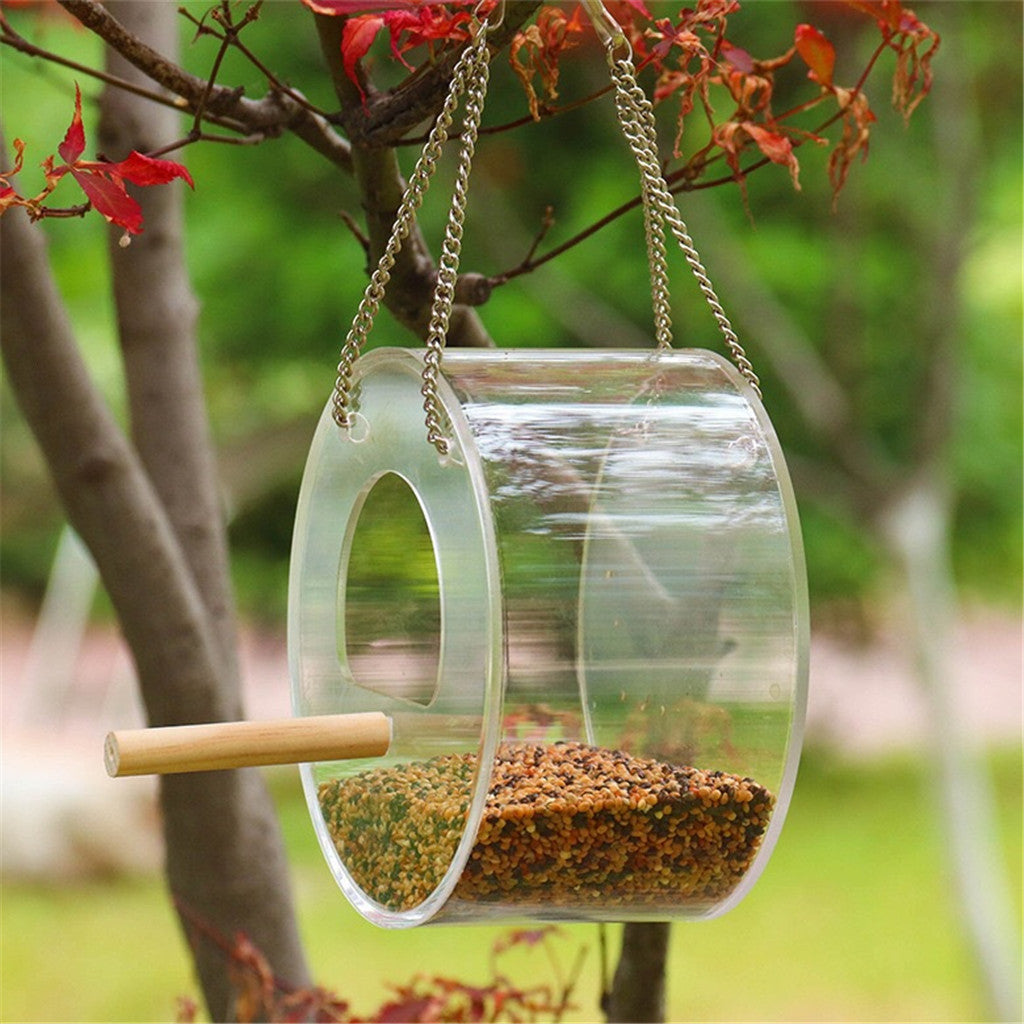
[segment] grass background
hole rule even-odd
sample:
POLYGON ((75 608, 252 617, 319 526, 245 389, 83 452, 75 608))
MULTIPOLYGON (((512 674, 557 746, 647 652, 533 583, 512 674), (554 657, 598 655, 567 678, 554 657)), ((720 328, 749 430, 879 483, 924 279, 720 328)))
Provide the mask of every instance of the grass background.
MULTIPOLYGON (((788 820, 772 860, 749 897, 731 913, 710 922, 678 922, 671 943, 669 1020, 860 1021, 988 1020, 962 934, 945 867, 943 838, 935 812, 936 792, 926 759, 908 755, 876 762, 842 761, 819 750, 805 753, 788 820)), ((197 997, 186 954, 160 878, 141 878, 54 888, 6 886, 0 904, 0 1020, 169 1020, 175 1016, 178 997, 197 997)), ((406 980, 417 972, 440 973, 480 985, 490 979, 492 943, 508 929, 494 926, 427 927, 407 932, 386 932, 367 924, 350 909, 321 860, 294 771, 276 769, 271 775, 293 867, 300 922, 317 982, 351 1001, 355 1013, 370 1013, 388 995, 387 982, 406 980)), ((1021 919, 1022 755, 1018 749, 992 752, 1003 852, 1015 889, 1017 921, 1021 919)), ((596 1020, 600 983, 598 936, 595 925, 563 926, 554 948, 566 973, 582 946, 587 951, 569 1020, 596 1020)), ((521 985, 555 980, 543 949, 515 949, 501 959, 501 968, 521 985)), ((619 928, 610 928, 610 960, 614 956, 619 928)))

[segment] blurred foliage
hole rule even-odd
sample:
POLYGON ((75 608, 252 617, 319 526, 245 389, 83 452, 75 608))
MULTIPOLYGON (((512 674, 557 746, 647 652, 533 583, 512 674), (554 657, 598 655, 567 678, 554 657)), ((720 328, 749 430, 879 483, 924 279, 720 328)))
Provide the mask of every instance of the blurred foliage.
MULTIPOLYGON (((242 607, 273 618, 284 611, 290 526, 308 438, 332 387, 337 353, 365 283, 365 255, 340 215, 359 211, 352 183, 292 137, 257 146, 200 145, 180 154, 198 184, 187 196, 191 268, 202 303, 202 350, 210 409, 227 479, 247 481, 230 495, 236 572, 242 607), (297 427, 299 442, 270 470, 257 437, 297 427)), ((927 100, 906 127, 888 109, 886 54, 868 90, 878 122, 867 164, 856 167, 834 213, 824 167, 827 154, 809 145, 800 149, 802 192, 794 192, 784 168, 768 167, 749 177, 746 207, 736 185, 690 193, 680 199, 684 215, 725 233, 851 392, 859 428, 897 469, 908 466, 923 374, 927 371, 934 223, 948 203, 942 165, 945 141, 937 103, 927 100)), ((956 492, 955 559, 959 582, 968 594, 1017 603, 1021 585, 1021 25, 1016 4, 925 3, 916 8, 944 37, 935 72, 966 94, 978 142, 971 231, 963 240, 962 335, 954 370, 955 421, 947 454, 956 492)), ((550 205, 556 220, 543 245, 556 245, 636 193, 635 169, 607 98, 556 119, 480 139, 463 254, 466 268, 493 274, 523 259, 550 205)), ((642 344, 652 331, 640 215, 635 211, 546 267, 497 290, 481 313, 501 347, 642 344)), ((6 390, 0 412, 3 485, 2 542, 4 584, 38 597, 61 522, 38 458, 6 390)), ((55 266, 90 366, 117 410, 122 408, 101 227, 96 217, 47 224, 55 266)), ((883 559, 862 521, 821 489, 800 492, 813 598, 870 600, 883 581, 883 559)), ((6 52, 0 66, 4 130, 27 141, 26 176, 59 140, 71 116, 72 73, 6 52)), ((247 34, 249 46, 315 102, 334 105, 308 15, 295 3, 270 3, 247 34)), ((838 42, 840 62, 863 62, 868 39, 849 34, 825 4, 746 4, 730 23, 730 36, 762 57, 783 51, 798 20, 820 21, 838 42)), ((764 384, 765 398, 787 453, 828 461, 791 407, 781 383, 760 355, 756 324, 739 324, 764 384)), ((720 348, 710 320, 681 260, 672 259, 678 344, 720 348)), ((564 101, 602 86, 604 63, 592 47, 566 60, 559 89, 564 101)), ((494 68, 485 124, 523 116, 526 99, 502 61, 494 68)), ((42 42, 94 64, 100 56, 93 38, 54 19, 43 26, 42 42)), ((425 234, 436 246, 446 214, 450 164, 443 166, 422 211, 425 234)), ((261 96, 266 87, 253 67, 230 53, 220 78, 261 96)), ((187 65, 205 76, 216 52, 213 40, 197 39, 183 21, 187 65)), ((416 344, 382 313, 370 344, 416 344)), ((715 278, 717 232, 703 227, 695 238, 715 278)), ((87 126, 95 120, 96 83, 84 81, 87 126)), ((661 111, 664 144, 674 135, 674 109, 661 111)), ((687 151, 703 142, 698 118, 683 139, 687 151)), ((185 6, 198 16, 209 5, 191 0, 185 6)), ((410 168, 418 149, 414 145, 401 158, 410 168)), ((779 82, 777 104, 786 103, 786 81, 779 82)))

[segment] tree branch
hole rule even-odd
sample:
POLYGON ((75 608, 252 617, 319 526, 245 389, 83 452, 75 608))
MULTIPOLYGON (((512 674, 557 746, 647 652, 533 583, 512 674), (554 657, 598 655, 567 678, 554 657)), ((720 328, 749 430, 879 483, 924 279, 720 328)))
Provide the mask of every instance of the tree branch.
MULTIPOLYGON (((353 142, 352 163, 354 177, 366 214, 370 266, 375 265, 386 246, 406 187, 394 149, 353 142)), ((420 338, 426 338, 436 277, 436 269, 418 225, 414 224, 395 261, 384 303, 398 321, 420 338)), ((361 97, 342 66, 340 47, 343 18, 314 14, 315 22, 334 87, 343 108, 360 107, 361 97)), ((473 309, 459 303, 453 307, 447 342, 453 346, 490 347, 494 344, 473 309)), ((465 285, 459 297, 467 295, 465 285)))
POLYGON ((632 1024, 643 1022, 662 1022, 665 1018, 665 973, 671 926, 666 922, 634 922, 623 925, 622 948, 618 965, 613 978, 611 991, 607 995, 603 1008, 608 1022, 628 1022, 632 1024))
MULTIPOLYGON (((169 517, 211 621, 222 656, 219 674, 222 687, 238 690, 233 611, 219 489, 213 459, 196 348, 195 330, 198 308, 185 268, 182 190, 176 186, 135 190, 147 228, 128 249, 119 245, 120 230, 107 232, 119 336, 125 368, 133 443, 169 517)), ((133 151, 157 151, 178 132, 179 114, 117 87, 106 88, 100 102, 99 147, 114 161, 133 151)), ((175 9, 163 4, 133 4, 112 0, 109 9, 123 17, 139 36, 160 38, 169 51, 177 45, 175 9)), ((116 79, 142 78, 141 73, 108 48, 107 69, 116 79)))
MULTIPOLYGON (((203 605, 154 488, 91 380, 77 348, 70 322, 48 267, 44 234, 19 210, 9 210, 0 220, 0 255, 5 269, 0 277, 0 338, 5 363, 16 399, 41 448, 70 521, 90 549, 118 614, 141 676, 165 679, 167 664, 176 664, 178 690, 188 695, 188 712, 194 722, 235 716, 237 707, 211 704, 208 696, 216 679, 215 648, 203 605), (153 620, 161 624, 157 636, 151 636, 153 620)), ((175 724, 182 710, 164 686, 152 692, 147 709, 153 725, 175 724)))
MULTIPOLYGON (((242 711, 241 684, 224 520, 199 367, 196 334, 197 308, 185 267, 182 189, 144 188, 138 196, 148 229, 128 249, 120 247, 115 230, 108 234, 119 338, 123 355, 134 445, 170 522, 203 608, 216 663, 210 698, 242 711)), ((228 934, 244 931, 259 945, 279 976, 304 985, 310 979, 297 930, 284 851, 272 801, 258 772, 161 779, 169 883, 178 903, 200 912, 228 934)), ((178 113, 110 86, 101 99, 100 146, 114 155, 156 149, 178 132, 178 113)), ((111 0, 109 8, 136 38, 150 40, 168 54, 177 53, 178 17, 174 5, 111 0)), ((234 984, 218 951, 203 943, 192 950, 212 1019, 229 1019, 235 1000, 234 984)), ((144 74, 107 48, 108 71, 123 79, 141 79, 144 74)), ((161 680, 140 677, 146 697, 158 684, 181 701, 174 678, 167 680, 166 665, 161 680)))
POLYGON ((241 89, 215 85, 191 74, 128 31, 104 6, 94 0, 58 0, 65 9, 148 78, 183 100, 172 102, 175 107, 192 112, 203 111, 203 119, 245 134, 273 138, 290 131, 347 173, 352 171, 349 144, 337 133, 324 116, 312 110, 307 103, 286 92, 273 89, 261 99, 253 100, 244 96, 241 89))
MULTIPOLYGON (((461 48, 453 47, 435 63, 421 73, 406 79, 394 88, 384 92, 371 92, 364 103, 360 97, 356 103, 342 99, 341 123, 353 144, 368 148, 390 147, 398 144, 406 133, 423 122, 434 118, 441 109, 461 48)), ((505 5, 504 19, 490 34, 489 47, 493 55, 503 49, 541 5, 542 0, 519 0, 505 5)), ((325 16, 337 23, 329 32, 325 26, 320 32, 338 40, 337 56, 340 63, 340 36, 344 18, 325 16)))

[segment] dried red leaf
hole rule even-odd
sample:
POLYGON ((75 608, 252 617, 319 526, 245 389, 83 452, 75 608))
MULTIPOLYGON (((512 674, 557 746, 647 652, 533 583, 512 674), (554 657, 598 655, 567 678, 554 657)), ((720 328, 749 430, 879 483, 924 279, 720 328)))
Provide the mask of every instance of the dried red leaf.
POLYGON ((526 92, 531 114, 535 119, 539 119, 539 101, 533 85, 533 76, 539 76, 549 99, 556 100, 560 58, 565 52, 578 44, 583 31, 581 8, 577 6, 571 17, 567 17, 564 11, 555 7, 543 7, 535 22, 517 34, 510 47, 510 63, 526 92))
POLYGON ((438 1002, 435 997, 411 997, 384 1004, 372 1020, 378 1024, 414 1024, 418 1022, 436 1020, 440 1018, 430 1013, 437 1008, 438 1002))
POLYGON ((667 60, 673 49, 678 50, 677 60, 679 65, 685 67, 692 59, 704 60, 710 58, 707 48, 693 29, 684 23, 676 27, 669 18, 656 19, 646 34, 655 44, 648 50, 648 59, 659 65, 667 60))
POLYGON ((81 113, 81 92, 76 82, 75 106, 72 120, 62 142, 58 148, 58 153, 65 162, 69 164, 75 163, 85 150, 85 136, 81 113))
POLYGON ((712 134, 713 144, 721 149, 736 180, 745 191, 745 174, 740 165, 740 157, 750 142, 754 143, 763 155, 774 163, 788 167, 794 187, 799 190, 799 166, 791 139, 779 132, 773 131, 760 124, 749 121, 731 121, 715 127, 712 134))
POLYGON ((744 122, 741 127, 755 143, 762 154, 774 163, 788 167, 794 188, 799 190, 799 165, 793 149, 793 145, 791 139, 780 133, 771 131, 763 126, 755 123, 744 122))
POLYGON ((830 155, 828 166, 829 179, 833 189, 833 201, 835 202, 846 181, 854 159, 859 155, 863 161, 868 156, 871 126, 876 119, 863 92, 854 92, 836 88, 836 95, 843 109, 843 134, 830 155))
POLYGON ((832 87, 836 54, 833 45, 820 31, 808 24, 799 24, 795 31, 795 44, 797 51, 810 69, 808 77, 826 88, 832 87))
POLYGON ((756 62, 750 53, 744 49, 734 46, 725 39, 720 50, 720 57, 738 71, 744 74, 750 74, 754 72, 756 66, 756 62))
POLYGON ((0 171, 0 212, 14 205, 24 205, 24 202, 11 184, 9 179, 22 171, 25 142, 19 138, 14 138, 13 143, 15 154, 14 166, 8 171, 0 171))
POLYGON ((847 6, 873 17, 881 25, 886 26, 891 29, 897 29, 901 10, 900 3, 889 0, 844 0, 847 6))

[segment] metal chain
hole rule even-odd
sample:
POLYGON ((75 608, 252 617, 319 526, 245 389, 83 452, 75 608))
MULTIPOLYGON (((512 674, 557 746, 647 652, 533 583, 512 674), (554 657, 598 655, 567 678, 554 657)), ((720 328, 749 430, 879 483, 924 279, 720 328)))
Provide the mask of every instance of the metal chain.
POLYGON ((664 241, 664 227, 666 223, 676 240, 716 321, 735 365, 757 395, 761 397, 758 378, 720 302, 663 176, 658 154, 656 125, 652 103, 636 80, 636 70, 627 44, 626 56, 616 56, 616 47, 626 42, 620 35, 606 38, 606 51, 616 96, 616 107, 622 129, 640 170, 656 332, 659 350, 671 346, 668 281, 664 241), (659 225, 652 231, 652 221, 659 225))
MULTIPOLYGON (((477 24, 475 37, 459 58, 444 103, 405 189, 387 244, 365 290, 340 354, 332 403, 334 420, 341 429, 350 428, 353 409, 352 370, 378 313, 396 259, 410 231, 439 160, 463 92, 467 94, 456 179, 438 269, 429 322, 421 390, 428 442, 443 456, 450 451, 450 443, 444 434, 437 386, 457 282, 469 179, 489 75, 488 25, 477 24)), ((605 43, 620 124, 640 171, 653 312, 658 351, 672 347, 672 328, 665 234, 666 223, 675 238, 709 306, 737 368, 760 398, 759 380, 724 311, 661 172, 653 107, 637 81, 630 47, 598 0, 591 0, 587 5, 600 10, 616 31, 600 30, 605 43), (616 49, 625 44, 626 56, 616 56, 616 49)))
MULTIPOLYGON (((477 26, 476 36, 457 61, 445 101, 407 184, 386 247, 365 290, 341 351, 332 401, 334 422, 342 429, 350 428, 353 409, 352 376, 353 366, 372 327, 397 257, 411 230, 416 213, 428 188, 449 133, 461 95, 482 76, 485 83, 488 75, 489 51, 487 45, 487 24, 477 26)), ((433 328, 438 302, 436 293, 431 322, 433 328)), ((455 267, 457 272, 459 242, 455 241, 455 267)), ((430 393, 436 395, 436 370, 430 393)), ((470 153, 475 142, 476 130, 474 125, 470 153)), ((483 92, 474 86, 470 94, 483 92)), ((443 270, 439 267, 438 278, 440 284, 443 270)), ((450 309, 450 301, 445 295, 441 302, 447 301, 450 309)), ((479 111, 475 116, 479 124, 479 111)))
POLYGON ((443 432, 437 384, 441 361, 447 337, 457 282, 469 180, 489 77, 489 52, 486 45, 485 34, 481 31, 479 44, 473 48, 477 56, 466 75, 466 98, 459 156, 450 209, 441 254, 438 261, 437 278, 428 330, 422 388, 428 440, 442 456, 450 452, 450 442, 443 432))
POLYGON ((616 87, 615 103, 620 125, 640 168, 644 222, 657 346, 659 351, 672 348, 672 329, 669 281, 664 226, 664 219, 661 215, 651 188, 651 182, 661 173, 658 161, 656 135, 648 137, 647 124, 636 114, 636 103, 633 90, 616 87))

